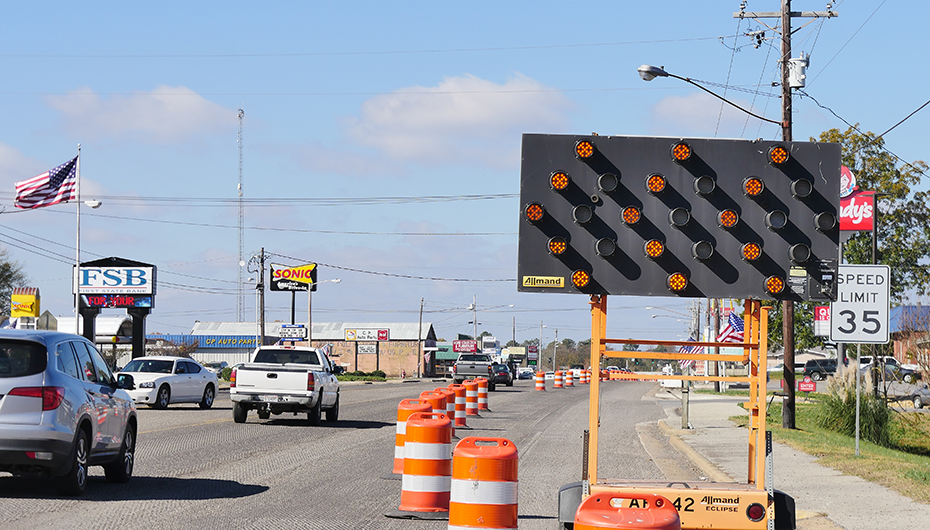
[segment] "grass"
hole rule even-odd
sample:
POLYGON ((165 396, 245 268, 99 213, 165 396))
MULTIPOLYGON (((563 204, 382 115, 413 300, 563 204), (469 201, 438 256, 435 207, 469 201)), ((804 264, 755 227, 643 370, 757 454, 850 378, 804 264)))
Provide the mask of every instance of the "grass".
MULTIPOLYGON (((891 447, 884 447, 860 439, 860 456, 855 457, 855 438, 821 428, 814 421, 815 402, 822 397, 818 394, 810 394, 810 400, 796 402, 795 415, 795 429, 782 429, 782 407, 778 399, 767 408, 767 428, 773 432, 773 439, 817 458, 819 463, 848 475, 853 475, 886 487, 922 503, 930 503, 930 419, 930 415, 916 412, 908 412, 892 404, 891 437, 891 447)), ((744 428, 748 423, 748 415, 730 418, 744 428)), ((732 391, 741 395, 748 395, 747 391, 732 391)))

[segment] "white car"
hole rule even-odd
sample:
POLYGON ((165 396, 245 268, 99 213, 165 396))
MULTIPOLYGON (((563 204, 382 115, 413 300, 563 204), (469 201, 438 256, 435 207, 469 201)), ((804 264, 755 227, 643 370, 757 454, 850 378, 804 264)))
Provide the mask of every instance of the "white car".
POLYGON ((120 373, 132 375, 136 387, 128 392, 136 404, 144 404, 161 410, 173 403, 198 403, 201 409, 208 409, 213 406, 218 386, 216 374, 192 359, 167 356, 148 356, 134 359, 123 368, 120 373))

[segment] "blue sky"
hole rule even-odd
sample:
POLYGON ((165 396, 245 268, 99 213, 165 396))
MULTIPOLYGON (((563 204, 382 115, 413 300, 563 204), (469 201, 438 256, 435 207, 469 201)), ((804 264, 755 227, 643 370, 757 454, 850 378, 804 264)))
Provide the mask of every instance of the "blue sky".
MULTIPOLYGON (((73 204, 19 213, 12 207, 14 182, 37 175, 73 157, 82 144, 83 198, 103 201, 100 210, 81 209, 82 260, 116 255, 158 266, 157 306, 147 321, 147 332, 188 333, 194 321, 236 320, 238 242, 236 190, 238 176, 237 109, 243 108, 243 168, 246 260, 263 246, 277 264, 321 263, 320 279, 341 278, 341 284, 323 283, 313 297, 314 321, 417 321, 421 301, 440 338, 471 331, 472 312, 464 309, 477 297, 479 328, 509 340, 514 324, 518 341, 538 336, 541 321, 547 337, 588 338, 590 326, 585 296, 519 294, 513 281, 440 281, 389 276, 478 280, 512 279, 516 276, 520 143, 522 132, 778 139, 778 127, 751 119, 675 78, 642 82, 635 69, 642 64, 664 65, 669 72, 732 87, 725 96, 772 119, 779 119, 778 40, 766 40, 757 49, 744 33, 764 29, 759 23, 733 19, 739 1, 669 2, 353 2, 162 2, 156 5, 119 2, 18 4, 7 6, 0 31, 0 199, 0 243, 41 291, 42 308, 61 316, 73 316, 69 275, 74 257, 75 219, 73 204), (481 200, 399 201, 351 199, 466 195, 489 197, 481 200), (251 202, 263 198, 318 199, 272 207, 251 202)), ((927 100, 921 56, 929 38, 923 27, 930 5, 889 1, 836 2, 837 19, 794 22, 793 55, 811 54, 806 92, 833 113, 800 96, 794 99, 794 136, 798 141, 845 124, 832 113, 875 133, 885 131, 927 100)), ((609 336, 667 339, 685 338, 686 321, 653 305, 686 314, 688 300, 610 297, 609 336)), ((887 148, 907 161, 928 158, 920 146, 927 109, 886 135, 887 148)), ((267 293, 268 320, 289 320, 289 295, 267 293)), ((778 0, 751 0, 747 11, 777 11, 778 0)), ((794 0, 793 10, 824 11, 824 2, 794 0)), ((254 289, 245 287, 246 320, 255 319, 254 289)), ((297 319, 305 318, 306 297, 297 295, 297 319)))

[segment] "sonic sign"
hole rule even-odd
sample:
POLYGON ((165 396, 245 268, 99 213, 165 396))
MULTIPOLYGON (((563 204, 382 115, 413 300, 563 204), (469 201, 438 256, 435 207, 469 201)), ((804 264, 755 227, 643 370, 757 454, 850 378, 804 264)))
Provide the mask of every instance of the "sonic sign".
POLYGON ((270 264, 271 272, 271 276, 270 291, 316 291, 317 275, 317 263, 308 264, 292 267, 275 264, 270 264))

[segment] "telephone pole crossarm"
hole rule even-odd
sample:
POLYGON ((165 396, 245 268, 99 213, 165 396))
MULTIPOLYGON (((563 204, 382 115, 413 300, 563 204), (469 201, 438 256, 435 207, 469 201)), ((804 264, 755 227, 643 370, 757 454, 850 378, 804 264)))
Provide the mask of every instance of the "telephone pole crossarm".
MULTIPOLYGON (((838 13, 834 11, 814 12, 816 11, 789 11, 789 16, 793 18, 830 18, 837 17, 838 13)), ((782 12, 733 12, 733 18, 739 18, 743 19, 748 18, 782 18, 782 12)))

